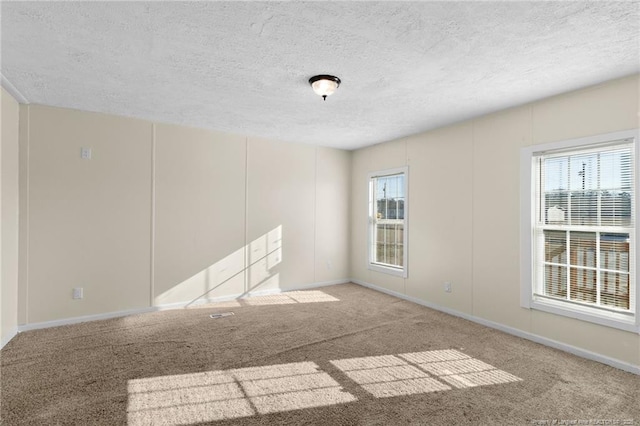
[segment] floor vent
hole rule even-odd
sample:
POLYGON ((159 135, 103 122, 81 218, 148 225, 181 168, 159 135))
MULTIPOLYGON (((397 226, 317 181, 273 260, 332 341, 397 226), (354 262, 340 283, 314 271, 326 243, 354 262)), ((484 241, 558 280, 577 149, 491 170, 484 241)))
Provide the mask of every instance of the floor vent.
POLYGON ((215 313, 210 315, 210 319, 211 318, 215 319, 234 315, 234 312, 226 312, 222 313, 215 313))

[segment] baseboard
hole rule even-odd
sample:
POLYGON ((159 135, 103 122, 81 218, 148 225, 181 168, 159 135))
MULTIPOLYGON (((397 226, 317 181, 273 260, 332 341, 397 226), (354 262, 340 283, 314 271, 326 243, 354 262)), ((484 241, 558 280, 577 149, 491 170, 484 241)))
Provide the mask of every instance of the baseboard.
POLYGON ((0 340, 0 349, 1 349, 12 339, 18 334, 18 328, 16 327, 9 332, 9 334, 0 340))
POLYGON ((115 318, 151 312, 158 310, 154 307, 143 308, 98 314, 54 320, 22 325, 18 326, 18 332, 22 332, 39 329, 75 324, 85 322, 115 318))
POLYGON ((179 309, 187 307, 193 307, 212 303, 223 302, 251 297, 262 296, 284 293, 291 291, 296 291, 307 290, 334 285, 349 283, 349 279, 345 278, 343 279, 320 282, 286 288, 278 288, 262 290, 252 291, 245 293, 241 293, 211 298, 202 298, 195 301, 187 302, 180 302, 158 305, 154 306, 155 310, 179 309))
POLYGON ((328 281, 314 283, 298 286, 291 288, 279 289, 260 290, 253 292, 249 292, 247 297, 256 296, 261 296, 266 295, 283 293, 291 291, 295 291, 308 290, 316 288, 325 287, 333 285, 343 284, 351 282, 349 278, 344 278, 344 279, 328 281))
MULTIPOLYGON (((17 328, 16 333, 39 329, 75 324, 84 322, 108 319, 172 309, 183 309, 189 306, 195 306, 212 303, 234 300, 249 297, 276 294, 292 291, 306 290, 340 284, 349 283, 350 279, 344 279, 314 283, 282 289, 278 288, 245 293, 240 293, 236 294, 204 299, 199 299, 194 302, 186 301, 159 305, 136 309, 83 316, 21 325, 17 328)), ((15 334, 6 340, 7 342, 16 335, 15 334)), ((3 347, 6 342, 3 341, 3 347)))
POLYGON ((351 279, 350 281, 356 284, 433 309, 442 312, 458 317, 519 337, 575 355, 584 358, 595 361, 635 374, 640 375, 640 366, 606 356, 531 333, 478 317, 461 312, 429 302, 359 280, 351 279))

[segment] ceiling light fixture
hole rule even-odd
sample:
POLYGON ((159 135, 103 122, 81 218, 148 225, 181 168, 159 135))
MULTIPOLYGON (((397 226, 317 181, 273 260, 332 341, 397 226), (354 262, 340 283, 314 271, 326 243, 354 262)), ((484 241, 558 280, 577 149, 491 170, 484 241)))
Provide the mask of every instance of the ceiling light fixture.
POLYGON ((315 93, 322 97, 326 101, 327 96, 331 95, 340 86, 341 80, 337 77, 330 75, 317 75, 310 78, 309 82, 313 89, 315 93))

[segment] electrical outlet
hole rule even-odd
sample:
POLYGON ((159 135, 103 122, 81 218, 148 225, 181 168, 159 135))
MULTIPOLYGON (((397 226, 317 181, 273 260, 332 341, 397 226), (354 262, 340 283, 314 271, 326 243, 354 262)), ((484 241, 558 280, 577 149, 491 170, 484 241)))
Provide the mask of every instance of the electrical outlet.
POLYGON ((444 285, 444 291, 448 293, 451 293, 452 291, 452 286, 450 282, 445 282, 444 285))
POLYGON ((332 268, 332 262, 329 260, 326 261, 326 266, 327 270, 331 270, 332 268))
POLYGON ((73 288, 72 298, 75 299, 83 299, 83 288, 73 288))
POLYGON ((81 159, 88 160, 90 160, 92 156, 92 152, 91 148, 86 147, 82 147, 81 150, 81 159))

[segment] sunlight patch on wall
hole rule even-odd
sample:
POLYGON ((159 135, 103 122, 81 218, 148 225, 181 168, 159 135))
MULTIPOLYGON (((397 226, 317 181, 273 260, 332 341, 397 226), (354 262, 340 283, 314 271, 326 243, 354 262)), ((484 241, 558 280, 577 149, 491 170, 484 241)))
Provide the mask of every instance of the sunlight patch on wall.
POLYGON ((218 291, 243 292, 245 287, 243 274, 245 261, 245 248, 240 248, 222 259, 172 287, 154 298, 154 303, 157 305, 187 301, 192 300, 202 294, 209 294, 217 289, 218 291))
POLYGON ((262 289, 279 288, 279 277, 277 273, 274 280, 273 269, 283 261, 282 242, 282 226, 279 226, 251 242, 248 246, 248 262, 247 275, 248 287, 246 291, 248 292, 258 287, 262 289))
POLYGON ((297 363, 219 371, 215 371, 130 380, 128 384, 129 401, 127 410, 128 425, 135 426, 165 424, 174 425, 186 425, 212 421, 245 417, 255 415, 331 405, 356 401, 355 397, 342 389, 339 383, 312 362, 297 363))
POLYGON ((273 269, 283 262, 282 241, 282 224, 269 231, 220 260, 179 283, 174 284, 171 288, 154 297, 154 304, 158 305, 185 302, 187 307, 198 300, 211 298, 215 295, 247 294, 256 289, 276 289, 280 288, 279 274, 273 269))
POLYGON ((154 298, 154 305, 173 304, 183 304, 187 308, 202 307, 202 303, 216 299, 215 295, 234 295, 238 299, 221 302, 213 302, 218 307, 231 308, 235 307, 337 301, 338 299, 319 291, 297 291, 265 296, 257 296, 255 294, 280 291, 281 285, 278 267, 283 263, 283 226, 279 225, 231 254, 172 287, 154 298))

